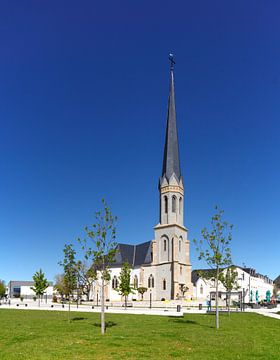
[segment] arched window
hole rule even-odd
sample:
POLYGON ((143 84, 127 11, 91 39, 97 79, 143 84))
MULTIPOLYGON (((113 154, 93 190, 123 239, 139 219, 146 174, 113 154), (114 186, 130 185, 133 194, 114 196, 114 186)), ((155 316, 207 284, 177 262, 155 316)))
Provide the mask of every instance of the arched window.
POLYGON ((166 196, 164 196, 164 209, 165 213, 168 213, 168 197, 166 196))
POLYGON ((180 197, 179 202, 179 213, 182 214, 182 197, 180 197))
POLYGON ((164 251, 168 250, 167 249, 167 241, 168 240, 164 239, 164 251))
POLYGON ((166 281, 167 280, 163 279, 163 290, 166 290, 166 281))
POLYGON ((179 240, 179 252, 181 252, 181 240, 179 240))
POLYGON ((133 282, 135 290, 136 289, 138 289, 138 278, 136 274, 134 277, 134 282, 133 282))
POLYGON ((182 275, 182 266, 180 266, 180 275, 182 275))
POLYGON ((172 212, 176 212, 176 200, 177 200, 175 195, 173 195, 172 198, 172 212))
POLYGON ((203 286, 201 284, 200 289, 200 293, 202 296, 203 292, 203 286))
POLYGON ((118 287, 118 279, 116 275, 115 275, 112 280, 112 289, 117 289, 118 287))
POLYGON ((151 274, 148 279, 148 288, 154 288, 154 278, 152 274, 151 274))

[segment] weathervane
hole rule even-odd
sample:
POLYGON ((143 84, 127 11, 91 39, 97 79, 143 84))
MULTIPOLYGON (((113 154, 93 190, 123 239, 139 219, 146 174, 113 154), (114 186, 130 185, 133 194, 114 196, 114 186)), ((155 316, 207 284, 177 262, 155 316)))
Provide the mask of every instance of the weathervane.
POLYGON ((174 58, 174 54, 170 53, 169 55, 170 65, 171 70, 174 70, 174 66, 175 62, 174 58))

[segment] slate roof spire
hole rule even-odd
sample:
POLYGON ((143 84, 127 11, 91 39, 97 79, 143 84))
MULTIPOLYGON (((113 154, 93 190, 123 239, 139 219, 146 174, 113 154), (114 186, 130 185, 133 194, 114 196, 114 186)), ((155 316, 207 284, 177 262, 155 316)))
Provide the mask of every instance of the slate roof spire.
POLYGON ((175 63, 173 54, 169 54, 170 66, 170 83, 169 88, 168 109, 167 118, 166 133, 165 142, 163 163, 162 174, 162 178, 167 177, 165 178, 169 181, 173 173, 174 173, 178 181, 180 181, 181 175, 179 153, 178 138, 176 120, 175 100, 174 83, 174 65, 175 63))

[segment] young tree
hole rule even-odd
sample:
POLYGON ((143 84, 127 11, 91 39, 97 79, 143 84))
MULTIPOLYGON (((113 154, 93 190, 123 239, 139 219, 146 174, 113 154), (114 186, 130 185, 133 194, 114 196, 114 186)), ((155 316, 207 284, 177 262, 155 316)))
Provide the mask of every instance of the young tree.
POLYGON ((100 289, 101 287, 101 334, 105 335, 105 288, 106 282, 110 279, 110 275, 108 269, 109 264, 113 263, 117 249, 116 236, 116 229, 115 225, 117 218, 112 213, 104 199, 102 199, 102 203, 103 207, 101 211, 96 212, 95 218, 96 220, 95 224, 85 228, 86 234, 86 239, 80 241, 84 250, 86 251, 86 259, 91 261, 95 270, 98 272, 98 280, 101 279, 100 289))
POLYGON ((68 322, 70 322, 70 298, 73 293, 73 291, 77 289, 77 267, 75 259, 76 252, 73 248, 72 244, 68 245, 66 243, 63 250, 64 254, 64 260, 58 264, 63 267, 64 271, 63 277, 64 276, 65 295, 68 296, 68 322))
POLYGON ((54 288, 60 295, 63 300, 63 298, 66 292, 64 278, 64 274, 57 274, 55 277, 55 281, 54 288))
POLYGON ((125 262, 122 266, 119 278, 120 281, 119 286, 117 290, 118 291, 120 295, 125 297, 125 310, 127 307, 127 299, 129 294, 134 293, 134 287, 131 286, 130 279, 131 270, 130 266, 128 262, 125 262))
POLYGON ((45 274, 43 273, 41 269, 39 271, 35 272, 35 273, 33 276, 34 286, 30 288, 35 292, 35 293, 38 298, 38 304, 40 308, 40 301, 42 296, 49 285, 49 284, 46 278, 45 279, 45 274))
POLYGON ((238 272, 237 272, 235 267, 233 266, 231 266, 226 269, 226 273, 222 272, 220 275, 220 280, 227 292, 228 298, 227 296, 227 300, 228 314, 230 314, 230 309, 231 293, 233 290, 237 290, 239 288, 238 281, 238 272))
POLYGON ((216 329, 219 329, 219 310, 218 306, 219 284, 220 273, 222 268, 231 264, 231 252, 230 245, 232 238, 232 231, 233 225, 230 224, 222 219, 224 211, 220 209, 216 205, 215 209, 216 213, 212 216, 211 221, 211 229, 204 228, 201 232, 201 238, 199 241, 195 240, 194 241, 196 248, 199 253, 199 260, 204 260, 210 268, 214 270, 216 287, 216 294, 215 298, 216 304, 216 329))
POLYGON ((4 280, 1 280, 0 278, 0 299, 1 299, 5 296, 6 292, 6 288, 4 280))
POLYGON ((77 277, 79 292, 84 295, 86 295, 87 301, 89 301, 89 298, 90 292, 92 288, 93 283, 97 280, 97 276, 96 271, 92 265, 91 266, 86 263, 79 260, 77 263, 77 277))
POLYGON ((144 293, 148 290, 147 289, 146 287, 140 287, 137 289, 138 293, 142 294, 141 295, 141 299, 143 302, 143 297, 144 293))

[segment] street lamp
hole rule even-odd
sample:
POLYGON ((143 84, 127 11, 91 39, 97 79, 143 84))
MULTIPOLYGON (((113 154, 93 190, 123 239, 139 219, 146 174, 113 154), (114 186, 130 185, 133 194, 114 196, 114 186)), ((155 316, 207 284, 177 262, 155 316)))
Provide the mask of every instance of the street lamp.
POLYGON ((152 307, 152 291, 150 288, 150 310, 152 307))

